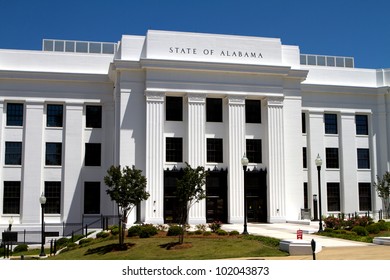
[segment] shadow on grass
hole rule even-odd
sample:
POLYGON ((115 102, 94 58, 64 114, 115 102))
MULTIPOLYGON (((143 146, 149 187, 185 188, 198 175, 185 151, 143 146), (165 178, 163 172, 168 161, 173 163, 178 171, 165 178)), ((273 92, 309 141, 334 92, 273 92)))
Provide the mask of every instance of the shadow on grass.
POLYGON ((94 248, 91 248, 86 251, 85 255, 91 255, 95 254, 102 255, 113 252, 121 251, 125 251, 136 245, 133 243, 126 243, 122 245, 118 244, 109 244, 107 245, 94 248))
POLYGON ((192 248, 192 243, 190 242, 178 243, 180 242, 169 242, 171 243, 167 243, 159 245, 160 248, 164 248, 168 250, 184 249, 191 248, 192 248))

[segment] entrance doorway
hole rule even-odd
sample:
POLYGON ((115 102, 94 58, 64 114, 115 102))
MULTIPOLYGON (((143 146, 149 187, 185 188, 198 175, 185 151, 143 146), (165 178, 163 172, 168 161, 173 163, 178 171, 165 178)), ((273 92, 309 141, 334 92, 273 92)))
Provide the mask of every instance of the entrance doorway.
POLYGON ((245 172, 246 201, 247 207, 247 222, 254 222, 267 223, 267 193, 266 174, 266 170, 255 170, 245 172))
POLYGON ((225 223, 227 222, 227 170, 220 169, 222 170, 217 170, 209 171, 209 174, 206 178, 206 221, 209 223, 216 221, 219 221, 225 223))

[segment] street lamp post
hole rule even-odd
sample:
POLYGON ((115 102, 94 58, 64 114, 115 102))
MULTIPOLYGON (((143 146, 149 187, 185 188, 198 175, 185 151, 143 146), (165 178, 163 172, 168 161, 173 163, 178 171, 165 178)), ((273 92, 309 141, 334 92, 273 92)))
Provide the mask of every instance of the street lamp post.
POLYGON ((242 234, 248 235, 247 226, 247 201, 246 194, 245 177, 245 172, 246 172, 249 161, 244 152, 244 155, 241 160, 241 163, 243 167, 244 175, 244 229, 242 234))
POLYGON ((317 167, 318 175, 318 192, 319 198, 318 196, 319 202, 319 232, 321 232, 323 231, 322 220, 322 205, 321 188, 321 181, 320 174, 322 162, 322 160, 318 153, 316 160, 315 158, 315 163, 317 167))
POLYGON ((12 227, 14 221, 12 216, 11 216, 8 221, 9 223, 8 231, 11 231, 12 227))
POLYGON ((318 201, 317 194, 314 194, 313 197, 313 205, 314 211, 313 209, 314 215, 314 221, 318 221, 318 207, 317 203, 318 201))
POLYGON ((41 205, 41 251, 39 256, 41 257, 45 257, 46 255, 44 250, 45 238, 44 218, 44 207, 46 202, 46 198, 43 193, 42 193, 39 199, 39 201, 41 205))

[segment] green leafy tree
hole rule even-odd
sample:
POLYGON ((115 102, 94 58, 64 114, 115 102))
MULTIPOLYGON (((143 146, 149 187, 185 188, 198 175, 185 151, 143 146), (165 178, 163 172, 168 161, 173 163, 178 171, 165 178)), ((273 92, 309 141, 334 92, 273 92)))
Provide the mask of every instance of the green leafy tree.
POLYGON ((121 166, 111 166, 107 172, 107 174, 104 178, 104 181, 108 188, 106 191, 110 198, 118 204, 118 212, 121 216, 119 226, 120 227, 119 242, 120 246, 124 245, 125 230, 128 216, 131 212, 133 208, 141 202, 148 199, 150 195, 146 190, 147 184, 146 177, 142 175, 142 171, 132 166, 132 168, 127 166, 122 169, 121 166))
POLYGON ((389 209, 390 203, 389 199, 390 193, 390 173, 387 171, 381 178, 377 175, 377 182, 374 183, 374 187, 375 187, 379 197, 382 199, 382 204, 385 217, 383 218, 389 218, 389 209))
POLYGON ((177 181, 176 197, 178 198, 179 220, 183 230, 179 236, 179 243, 182 244, 184 240, 185 227, 188 223, 188 216, 190 209, 193 205, 206 197, 206 193, 204 187, 206 180, 206 176, 209 174, 205 170, 203 166, 199 166, 196 168, 192 168, 186 161, 186 168, 185 166, 183 177, 177 181))

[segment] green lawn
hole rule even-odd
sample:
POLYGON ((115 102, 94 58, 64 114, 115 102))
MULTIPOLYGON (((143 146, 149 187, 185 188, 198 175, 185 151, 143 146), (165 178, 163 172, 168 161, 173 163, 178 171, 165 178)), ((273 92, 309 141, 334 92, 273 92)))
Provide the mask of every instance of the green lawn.
POLYGON ((119 240, 110 238, 106 239, 93 241, 81 246, 77 246, 66 252, 47 258, 50 260, 200 260, 251 257, 282 256, 288 255, 287 253, 280 251, 276 245, 279 241, 271 238, 243 236, 237 237, 186 237, 183 242, 192 244, 190 248, 172 249, 166 249, 167 244, 178 241, 177 237, 126 238, 125 242, 131 245, 129 249, 122 251, 113 249, 119 240))

